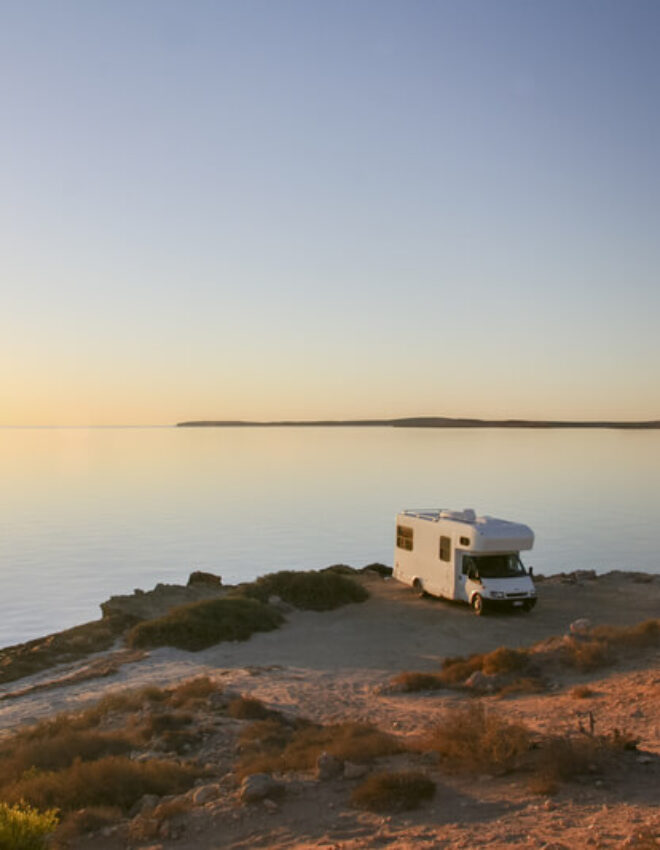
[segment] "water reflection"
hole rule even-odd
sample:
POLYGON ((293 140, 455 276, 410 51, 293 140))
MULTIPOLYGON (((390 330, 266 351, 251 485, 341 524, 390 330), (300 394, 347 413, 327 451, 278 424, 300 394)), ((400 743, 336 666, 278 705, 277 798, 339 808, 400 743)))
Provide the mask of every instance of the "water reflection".
POLYGON ((359 565, 378 559, 391 564, 393 516, 403 507, 468 507, 530 524, 538 540, 528 559, 540 573, 582 568, 604 571, 616 568, 660 571, 653 538, 660 499, 660 432, 359 429, 290 429, 116 429, 0 430, 0 569, 3 605, 0 646, 98 616, 98 603, 109 595, 162 581, 183 581, 192 567, 215 571, 231 582, 276 569, 317 567, 341 561, 359 565))

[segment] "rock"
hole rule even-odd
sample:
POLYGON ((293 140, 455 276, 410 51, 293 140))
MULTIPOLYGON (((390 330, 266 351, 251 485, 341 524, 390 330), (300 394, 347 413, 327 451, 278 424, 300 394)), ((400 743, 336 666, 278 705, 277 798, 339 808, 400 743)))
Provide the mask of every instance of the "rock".
POLYGON ((209 572, 199 571, 194 571, 190 573, 187 584, 188 587, 197 584, 203 584, 215 586, 218 586, 222 584, 222 578, 219 576, 209 572))
POLYGON ((569 633, 574 636, 578 636, 582 637, 587 635, 591 628, 592 624, 590 620, 586 618, 579 618, 571 623, 569 627, 569 633))
POLYGON ((282 613, 288 613, 294 610, 293 606, 285 602, 280 596, 276 595, 271 595, 268 599, 268 605, 275 608, 282 613))
POLYGON ((493 675, 487 675, 480 671, 476 671, 464 682, 465 686, 471 689, 480 691, 491 692, 495 690, 500 681, 500 677, 493 675))
POLYGON ((339 777, 343 772, 343 762, 339 759, 323 751, 317 760, 317 779, 321 781, 326 781, 339 777))
POLYGON ((221 793, 220 785, 215 783, 199 786, 201 787, 196 788, 192 795, 192 800, 195 806, 201 806, 219 797, 221 793))
POLYGON ((284 785, 274 779, 271 775, 263 773, 249 775, 245 777, 241 785, 240 794, 240 799, 244 802, 248 803, 261 801, 267 798, 281 795, 284 791, 284 785))
POLYGON ((343 772, 344 779, 355 779, 363 777, 368 773, 369 769, 368 765, 353 763, 348 761, 344 763, 343 772))
POLYGON ((635 760, 639 764, 650 764, 654 761, 653 757, 646 755, 641 755, 635 760))
POLYGON ((160 802, 158 795, 152 794, 144 794, 130 810, 129 815, 133 817, 138 814, 142 814, 155 808, 160 802))
POLYGON ((277 803, 271 799, 267 798, 263 800, 263 806, 269 813, 273 814, 279 810, 279 807, 277 803))
POLYGON ((546 811, 552 811, 556 809, 556 805, 552 800, 548 799, 544 801, 543 808, 546 811))

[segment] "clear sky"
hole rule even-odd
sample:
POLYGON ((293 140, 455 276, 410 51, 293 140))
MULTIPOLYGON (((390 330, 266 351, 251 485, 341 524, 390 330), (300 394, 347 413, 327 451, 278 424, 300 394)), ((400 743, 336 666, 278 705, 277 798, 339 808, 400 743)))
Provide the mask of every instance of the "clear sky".
POLYGON ((0 39, 0 425, 156 424, 196 418, 295 418, 445 415, 660 419, 660 4, 655 0, 182 0, 2 0, 0 39))

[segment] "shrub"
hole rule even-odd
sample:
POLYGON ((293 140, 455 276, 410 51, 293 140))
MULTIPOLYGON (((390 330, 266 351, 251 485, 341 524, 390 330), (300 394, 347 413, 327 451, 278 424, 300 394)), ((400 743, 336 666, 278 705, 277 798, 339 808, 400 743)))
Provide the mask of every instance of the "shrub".
POLYGON ((214 682, 207 676, 199 676, 188 680, 175 687, 168 697, 168 702, 175 707, 181 707, 191 705, 206 699, 213 693, 219 693, 223 690, 220 685, 214 682))
POLYGON ((473 655, 466 659, 462 657, 450 657, 443 660, 442 668, 439 674, 441 680, 444 684, 449 686, 463 684, 469 677, 473 673, 481 670, 484 655, 473 655))
POLYGON ((11 806, 0 802, 0 849, 5 850, 40 850, 46 846, 46 836, 56 828, 58 819, 55 811, 51 809, 41 812, 25 804, 11 806))
POLYGON ((352 792, 351 801, 353 805, 377 812, 409 810, 419 807, 420 803, 433 798, 436 788, 435 783, 422 773, 407 771, 402 772, 382 772, 373 774, 369 777, 352 792))
POLYGON ((561 659, 564 664, 583 672, 589 672, 610 665, 614 660, 610 647, 606 641, 600 640, 584 640, 569 638, 564 643, 561 649, 561 659))
POLYGON ((178 711, 158 711, 150 714, 145 723, 144 728, 145 733, 149 736, 157 735, 167 731, 172 731, 179 730, 188 725, 192 722, 193 716, 189 713, 178 711))
POLYGON ((539 678, 532 676, 522 676, 514 679, 501 687, 498 692, 499 697, 538 693, 543 692, 546 688, 546 684, 539 678))
POLYGON ((67 813, 57 828, 54 836, 54 840, 50 846, 68 848, 73 840, 83 835, 99 831, 104 827, 118 822, 122 817, 122 811, 118 807, 94 806, 67 813))
POLYGON ((201 771, 194 768, 163 760, 133 761, 123 756, 109 756, 93 762, 76 761, 71 766, 57 771, 28 773, 18 780, 0 787, 0 795, 9 803, 25 802, 42 809, 58 808, 65 811, 94 806, 116 806, 126 811, 145 794, 167 795, 182 792, 191 786, 201 771))
POLYGON ((282 721, 262 721, 248 728, 241 738, 243 754, 237 765, 237 772, 241 776, 256 772, 283 772, 313 768, 322 752, 327 752, 339 759, 360 762, 368 762, 381 756, 390 755, 400 752, 403 748, 393 737, 368 724, 348 723, 325 726, 303 723, 295 727, 286 727, 282 721))
POLYGON ((499 773, 511 770, 531 746, 531 736, 527 727, 507 721, 493 712, 487 712, 480 703, 450 710, 439 724, 433 728, 426 743, 428 748, 439 753, 448 768, 462 772, 492 772, 499 773))
POLYGON ((370 595, 363 586, 351 578, 331 571, 315 572, 283 571, 263 576, 253 582, 241 586, 240 591, 243 595, 265 602, 274 594, 286 602, 298 608, 321 611, 334 609, 348 603, 364 602, 370 595))
POLYGON ((414 692, 426 690, 436 690, 445 687, 445 683, 439 674, 416 672, 403 672, 394 677, 390 683, 397 690, 405 692, 414 692))
POLYGON ((228 715, 234 718, 241 719, 265 719, 275 714, 263 704, 260 700, 252 698, 248 698, 240 696, 230 701, 227 708, 228 715))
POLYGON ((506 647, 501 647, 484 655, 481 659, 481 670, 485 675, 500 674, 505 674, 524 671, 527 667, 529 663, 529 656, 528 651, 513 649, 506 647))
POLYGON ((257 600, 238 596, 230 598, 216 598, 176 607, 162 617, 140 623, 129 632, 127 638, 129 645, 139 647, 173 646, 182 649, 197 651, 226 640, 246 640, 255 632, 273 630, 283 623, 283 616, 273 608, 257 600))
POLYGON ((585 699, 593 696, 597 693, 588 686, 586 685, 581 685, 573 688, 571 692, 571 696, 578 699, 585 699))
POLYGON ((38 734, 33 731, 27 734, 20 732, 4 741, 0 753, 0 776, 3 783, 19 778, 28 769, 49 770, 56 770, 67 767, 77 760, 86 761, 93 761, 107 755, 118 755, 127 753, 134 748, 136 743, 133 738, 121 733, 102 733, 94 731, 61 730, 54 737, 49 734, 48 723, 38 725, 37 729, 45 734, 38 734))

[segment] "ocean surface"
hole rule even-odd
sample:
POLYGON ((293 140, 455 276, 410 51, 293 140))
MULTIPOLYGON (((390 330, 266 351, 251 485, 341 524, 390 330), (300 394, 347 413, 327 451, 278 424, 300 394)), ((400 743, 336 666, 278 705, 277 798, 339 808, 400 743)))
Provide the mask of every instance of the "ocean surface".
POLYGON ((110 428, 102 429, 0 429, 0 647, 23 641, 101 616, 98 605, 111 595, 152 588, 158 582, 185 582, 192 569, 212 570, 230 584, 276 570, 317 568, 340 562, 359 567, 374 561, 392 564, 394 517, 400 509, 426 507, 465 508, 529 524, 536 533, 535 547, 523 559, 538 572, 548 574, 579 569, 660 571, 658 536, 660 509, 660 432, 655 431, 339 428, 110 428))

